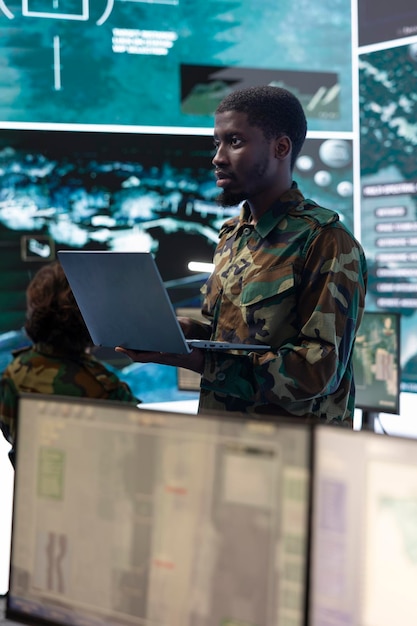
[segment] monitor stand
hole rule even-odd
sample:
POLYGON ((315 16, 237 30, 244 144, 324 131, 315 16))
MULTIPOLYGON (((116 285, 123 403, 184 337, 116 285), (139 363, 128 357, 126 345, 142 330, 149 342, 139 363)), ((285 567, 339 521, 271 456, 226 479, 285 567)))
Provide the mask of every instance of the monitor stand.
POLYGON ((371 411, 363 410, 362 413, 362 421, 361 430, 370 430, 374 432, 375 430, 375 422, 378 418, 379 414, 380 413, 371 411))

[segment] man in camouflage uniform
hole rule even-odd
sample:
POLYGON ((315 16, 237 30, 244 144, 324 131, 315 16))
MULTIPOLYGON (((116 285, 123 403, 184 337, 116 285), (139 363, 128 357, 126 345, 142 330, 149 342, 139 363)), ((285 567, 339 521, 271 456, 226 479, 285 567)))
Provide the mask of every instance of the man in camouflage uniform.
POLYGON ((127 351, 134 360, 150 360, 189 368, 202 373, 199 411, 233 411, 258 415, 308 417, 330 422, 352 424, 354 408, 354 388, 352 366, 352 351, 356 334, 363 314, 367 276, 366 262, 361 246, 339 220, 337 213, 318 206, 314 201, 305 199, 292 178, 293 166, 306 137, 306 119, 300 103, 289 91, 275 87, 257 87, 234 92, 222 101, 216 111, 214 138, 217 151, 213 159, 218 186, 223 190, 218 202, 223 206, 232 206, 242 203, 240 215, 227 221, 221 229, 214 260, 215 270, 203 288, 203 312, 208 320, 208 325, 180 318, 186 336, 271 345, 267 353, 221 352, 195 350, 187 356, 147 354, 127 351))

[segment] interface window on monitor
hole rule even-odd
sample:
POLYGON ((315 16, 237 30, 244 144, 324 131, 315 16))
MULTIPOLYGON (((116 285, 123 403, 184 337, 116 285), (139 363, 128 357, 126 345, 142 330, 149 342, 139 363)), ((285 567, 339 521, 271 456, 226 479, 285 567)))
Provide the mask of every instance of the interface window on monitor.
POLYGON ((356 407, 369 412, 399 413, 400 387, 400 315, 394 312, 374 311, 366 311, 364 315, 356 340, 353 355, 353 359, 356 393, 356 407))
POLYGON ((206 417, 136 409, 118 403, 33 394, 21 397, 19 406, 10 581, 6 617, 30 624, 37 623, 53 626, 130 626, 160 626, 256 624, 267 626, 304 625, 306 594, 312 430, 307 425, 275 422, 252 422, 242 418, 232 419, 222 415, 206 417))

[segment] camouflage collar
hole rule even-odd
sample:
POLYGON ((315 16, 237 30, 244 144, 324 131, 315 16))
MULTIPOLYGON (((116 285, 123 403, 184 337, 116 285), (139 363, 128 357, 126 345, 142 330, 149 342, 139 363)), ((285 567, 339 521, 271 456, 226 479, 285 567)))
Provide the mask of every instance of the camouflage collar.
MULTIPOLYGON (((298 188, 297 183, 293 181, 291 188, 282 195, 259 220, 255 228, 255 229, 263 239, 274 229, 284 216, 288 214, 291 210, 296 209, 305 202, 305 198, 298 188)), ((242 206, 240 216, 240 221, 247 223, 250 219, 250 211, 248 203, 246 201, 242 206)))

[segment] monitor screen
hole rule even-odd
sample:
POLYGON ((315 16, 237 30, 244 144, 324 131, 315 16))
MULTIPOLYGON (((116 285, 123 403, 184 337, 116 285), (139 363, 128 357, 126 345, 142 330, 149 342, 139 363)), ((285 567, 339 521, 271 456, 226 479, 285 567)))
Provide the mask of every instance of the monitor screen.
POLYGON ((369 412, 399 413, 400 391, 400 317, 399 313, 376 311, 365 311, 356 339, 353 355, 353 359, 356 394, 356 407, 369 412))
POLYGON ((123 626, 145 624, 158 626, 262 624, 266 626, 304 625, 310 496, 311 427, 300 423, 256 421, 222 415, 197 416, 132 408, 119 403, 33 394, 21 397, 19 404, 10 581, 6 612, 8 618, 34 625, 77 626, 84 623, 93 626, 123 626))
POLYGON ((417 622, 417 606, 415 598, 417 567, 415 554, 417 490, 417 441, 372 433, 368 431, 355 432, 337 427, 319 426, 315 431, 314 453, 313 509, 311 551, 309 626, 368 626, 372 625, 385 626, 414 626, 417 622))
MULTIPOLYGON (((219 192, 213 173, 213 140, 207 135, 128 133, 22 130, 2 129, 0 133, 0 284, 0 372, 9 363, 11 352, 29 341, 20 331, 25 319, 25 289, 39 267, 54 258, 58 249, 87 249, 137 251, 152 251, 174 307, 201 307, 200 289, 209 274, 189 269, 189 262, 211 263, 221 224, 239 211, 238 207, 220 208, 215 199, 219 192)), ((342 221, 353 231, 352 170, 352 141, 342 138, 307 138, 295 167, 294 176, 305 196, 329 208, 337 208, 342 221)), ((172 368, 150 364, 134 367, 126 366, 126 358, 119 373, 137 396, 146 402, 172 400, 178 397, 177 379, 172 368)), ((112 349, 103 359, 114 364, 115 354, 112 349)))
POLYGON ((286 87, 299 96, 309 117, 309 127, 313 130, 351 131, 351 20, 349 3, 340 2, 335 9, 334 0, 321 0, 320 5, 304 2, 302 23, 294 17, 292 6, 268 0, 258 12, 252 0, 219 0, 208 2, 196 2, 192 0, 0 0, 2 79, 0 86, 0 123, 35 127, 51 125, 92 126, 122 130, 128 127, 212 127, 215 106, 230 92, 240 87, 269 84, 286 87), (300 40, 321 42, 302 50, 300 40), (276 32, 278 23, 287 25, 283 33, 276 32))
MULTIPOLYGON (((356 187, 360 193, 360 229, 359 238, 366 254, 369 277, 366 300, 369 310, 394 311, 401 313, 401 391, 417 393, 417 286, 417 236, 417 179, 414 159, 415 145, 414 133, 403 129, 414 128, 417 113, 416 102, 410 108, 407 95, 417 93, 417 42, 405 42, 401 45, 394 44, 389 48, 369 50, 358 57, 360 116, 358 121, 360 128, 360 177, 356 187)), ((375 12, 379 14, 384 8, 396 11, 404 3, 374 2, 375 12)), ((417 15, 417 4, 407 3, 410 11, 417 15)), ((387 26, 395 23, 388 19, 387 26)))
MULTIPOLYGON (((215 200, 219 193, 213 171, 213 137, 201 135, 112 133, 0 130, 0 166, 2 181, 0 192, 0 278, 2 286, 0 297, 0 333, 18 328, 24 321, 25 301, 24 292, 29 280, 40 265, 54 259, 58 248, 152 251, 175 306, 200 306, 199 289, 207 276, 188 270, 189 261, 211 262, 221 224, 239 211, 237 207, 221 208, 215 200)), ((296 163, 294 176, 305 196, 329 208, 337 207, 341 220, 353 231, 352 170, 352 147, 350 141, 343 139, 308 138, 296 163)))

